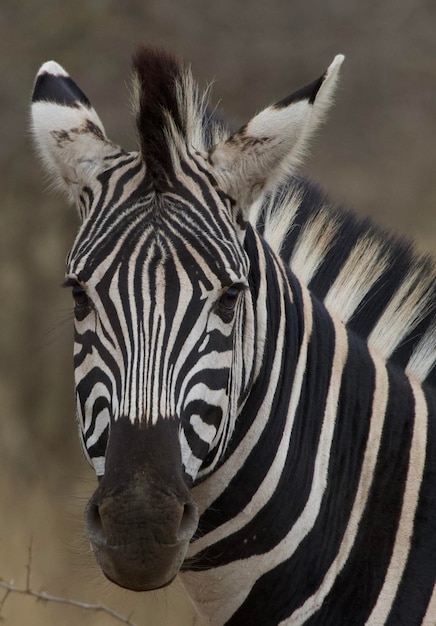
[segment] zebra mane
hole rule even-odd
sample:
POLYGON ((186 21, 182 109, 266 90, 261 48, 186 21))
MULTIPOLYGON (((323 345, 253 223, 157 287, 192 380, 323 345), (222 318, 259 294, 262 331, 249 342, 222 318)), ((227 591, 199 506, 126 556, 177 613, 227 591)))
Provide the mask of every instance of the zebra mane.
POLYGON ((332 314, 337 315, 354 332, 368 341, 369 345, 382 356, 393 361, 420 380, 436 379, 436 261, 429 256, 417 253, 410 242, 388 234, 367 219, 363 220, 341 207, 332 206, 325 194, 317 187, 300 178, 292 177, 287 184, 271 193, 264 202, 257 219, 257 227, 271 246, 286 262, 301 281, 306 284, 314 295, 323 301, 332 314))
MULTIPOLYGON (((276 252, 280 254, 300 280, 336 315, 354 332, 363 338, 383 357, 394 361, 420 380, 436 377, 436 263, 430 257, 416 254, 409 243, 392 237, 368 220, 360 220, 350 212, 332 205, 323 193, 305 180, 292 176, 288 182, 272 190, 261 204, 252 210, 250 220, 276 252)), ((134 104, 142 156, 156 192, 166 191, 174 174, 179 170, 181 160, 190 151, 204 152, 230 134, 228 127, 215 117, 208 105, 208 90, 201 94, 188 68, 172 55, 162 50, 142 46, 133 57, 134 83, 134 104)))
POLYGON ((165 51, 142 45, 136 52, 133 58, 133 104, 137 121, 142 157, 151 176, 156 190, 161 191, 168 187, 168 179, 177 169, 182 155, 188 150, 205 151, 226 136, 224 125, 214 118, 208 105, 208 89, 201 95, 192 75, 190 68, 183 65, 176 57, 165 51))

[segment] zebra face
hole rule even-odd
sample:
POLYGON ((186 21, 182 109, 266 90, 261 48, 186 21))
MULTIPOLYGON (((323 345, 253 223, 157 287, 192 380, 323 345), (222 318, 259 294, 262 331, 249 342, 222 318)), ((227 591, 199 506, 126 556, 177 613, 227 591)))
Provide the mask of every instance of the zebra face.
POLYGON ((298 164, 306 143, 329 104, 341 58, 337 58, 321 79, 261 112, 230 138, 220 123, 214 122, 189 73, 169 55, 142 48, 134 58, 136 113, 141 152, 127 153, 107 139, 102 123, 85 95, 57 63, 45 63, 37 74, 32 103, 32 132, 42 159, 56 182, 77 205, 83 223, 68 259, 66 285, 73 290, 75 318, 74 360, 78 418, 84 450, 99 478, 99 484, 86 509, 85 521, 92 548, 107 578, 122 586, 137 590, 154 589, 170 583, 179 570, 198 524, 198 513, 189 491, 193 482, 209 478, 227 450, 240 407, 248 393, 256 366, 256 331, 263 323, 254 300, 246 243, 262 194, 298 164))
MULTIPOLYGON (((92 206, 69 256, 66 285, 72 288, 75 316, 75 338, 74 357, 78 416, 85 452, 100 477, 105 473, 105 456, 113 422, 126 419, 140 428, 152 428, 161 420, 174 420, 178 423, 183 471, 189 482, 193 482, 201 468, 203 474, 217 463, 225 447, 245 379, 241 370, 240 345, 235 346, 235 328, 243 325, 250 299, 248 284, 249 263, 232 221, 230 204, 221 194, 210 192, 214 210, 179 195, 162 194, 158 197, 144 185, 146 196, 136 204, 126 200, 122 210, 109 206, 95 216, 92 206), (91 239, 90 232, 105 233, 91 239)), ((191 188, 196 174, 193 161, 191 165, 191 188)))
MULTIPOLYGON (((194 202, 191 194, 156 193, 150 190, 146 174, 139 190, 126 187, 123 207, 107 205, 100 213, 93 204, 68 257, 67 282, 74 299, 75 323, 74 359, 78 417, 84 450, 101 481, 86 510, 86 527, 96 556, 106 576, 120 585, 135 589, 157 588, 171 581, 178 572, 198 522, 197 510, 189 491, 190 484, 211 472, 221 458, 232 431, 246 377, 242 355, 241 331, 251 299, 248 287, 249 264, 233 221, 230 201, 221 194, 209 189, 209 204, 194 202), (140 567, 144 545, 147 555, 147 568, 140 567), (145 194, 139 201, 131 203, 130 197, 145 194), (124 546, 122 559, 118 558, 120 544, 124 546)), ((191 191, 205 183, 196 158, 190 164, 191 191)))

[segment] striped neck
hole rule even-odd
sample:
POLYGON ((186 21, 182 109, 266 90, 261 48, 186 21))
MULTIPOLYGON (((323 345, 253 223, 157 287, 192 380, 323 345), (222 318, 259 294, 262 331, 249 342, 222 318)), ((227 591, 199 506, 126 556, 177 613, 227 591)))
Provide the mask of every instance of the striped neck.
MULTIPOLYGON (((192 543, 183 581, 207 624, 219 625, 295 623, 301 623, 303 615, 311 617, 324 605, 329 616, 336 604, 351 624, 354 616, 348 613, 358 589, 365 589, 359 624, 372 614, 384 616, 395 598, 383 576, 389 577, 390 567, 404 568, 413 530, 413 512, 417 510, 419 492, 410 481, 421 481, 425 458, 418 451, 425 445, 427 412, 422 389, 396 366, 388 365, 338 319, 332 318, 325 308, 291 273, 285 274, 275 256, 256 238, 259 265, 264 265, 263 279, 268 283, 266 305, 263 315, 258 297, 256 328, 263 331, 256 378, 236 423, 236 429, 223 464, 206 481, 192 490, 201 514, 198 538, 192 543), (403 449, 412 450, 414 478, 403 449), (385 573, 378 579, 370 575, 374 570, 385 573), (399 494, 405 490, 407 502, 403 503, 399 494), (274 273, 267 271, 275 263, 274 273)), ((258 282, 259 297, 264 287, 258 282)))

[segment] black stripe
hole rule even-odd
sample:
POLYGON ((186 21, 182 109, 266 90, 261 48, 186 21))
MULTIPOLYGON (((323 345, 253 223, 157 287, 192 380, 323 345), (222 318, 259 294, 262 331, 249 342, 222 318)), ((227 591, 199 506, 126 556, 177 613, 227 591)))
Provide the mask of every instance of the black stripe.
POLYGON ((91 104, 86 96, 69 76, 57 75, 45 72, 37 77, 32 98, 33 103, 45 101, 55 103, 63 106, 67 106, 77 108, 81 105, 86 106, 90 110, 91 104))
POLYGON ((429 419, 428 424, 426 455, 426 462, 421 485, 418 505, 415 518, 415 526, 412 541, 412 546, 399 590, 392 607, 386 626, 398 626, 398 624, 406 624, 412 626, 418 626, 422 623, 436 580, 436 422, 433 418, 436 414, 436 394, 433 388, 427 387, 426 398, 428 402, 429 419))
MULTIPOLYGON (((306 375, 303 387, 305 394, 299 405, 286 461, 275 492, 265 507, 243 529, 207 549, 204 554, 204 563, 200 554, 196 556, 195 563, 202 569, 268 551, 284 537, 304 507, 309 493, 315 458, 312 452, 316 448, 322 424, 321 419, 329 386, 329 360, 333 355, 334 333, 331 322, 325 313, 314 311, 319 334, 312 336, 308 357, 308 370, 317 372, 316 376, 306 375), (326 366, 324 372, 317 368, 321 344, 326 366), (292 508, 283 505, 292 497, 292 508), (309 424, 308 415, 313 416, 309 424)), ((288 312, 287 319, 291 321, 286 330, 285 344, 280 347, 282 354, 281 373, 271 409, 271 419, 240 472, 231 481, 227 489, 202 517, 200 527, 204 534, 211 528, 221 524, 236 516, 251 500, 266 474, 280 444, 285 423, 292 385, 288 383, 294 379, 301 331, 296 328, 296 314, 288 312)), ((244 423, 244 413, 252 413, 251 395, 238 423, 244 423)), ((271 344, 274 340, 272 332, 266 339, 273 355, 276 348, 271 344)), ((266 363, 263 374, 269 376, 272 364, 266 363)), ((262 401, 265 394, 263 380, 257 383, 263 388, 262 401)), ((299 298, 296 288, 294 298, 299 298)))
POLYGON ((102 238, 107 238, 120 214, 123 213, 123 219, 116 227, 120 233, 140 212, 145 212, 139 207, 131 208, 148 194, 149 187, 146 178, 129 195, 121 204, 117 205, 131 179, 139 173, 143 166, 137 159, 128 155, 126 161, 118 164, 106 170, 97 177, 98 185, 95 195, 97 199, 94 206, 89 205, 85 221, 80 234, 80 238, 76 241, 73 249, 70 254, 72 258, 79 253, 84 254, 92 248, 98 246, 102 238), (109 187, 113 174, 124 169, 109 197, 108 196, 109 187))
MULTIPOLYGON (((204 442, 197 434, 194 430, 192 426, 189 421, 183 419, 183 430, 190 449, 195 456, 200 459, 205 458, 208 453, 209 449, 209 444, 204 442)), ((214 411, 210 414, 214 417, 214 424, 219 423, 222 418, 222 411, 213 406, 214 411)), ((190 409, 189 405, 186 409, 190 409)))
POLYGON ((311 105, 314 103, 319 90, 321 87, 325 79, 325 73, 321 77, 313 81, 307 85, 299 89, 283 99, 273 105, 273 108, 278 109, 286 108, 292 104, 305 100, 307 100, 311 105))
MULTIPOLYGON (((353 365, 360 367, 354 378, 354 390, 351 394, 346 384, 353 384, 353 378, 343 384, 330 471, 330 481, 316 525, 313 530, 300 545, 294 556, 260 578, 256 583, 246 601, 227 624, 234 626, 244 623, 272 626, 291 615, 318 587, 340 544, 357 487, 364 443, 367 436, 369 401, 371 395, 362 379, 362 375, 367 377, 369 384, 373 375, 369 359, 353 349, 348 360, 346 370, 348 380, 353 365), (283 597, 288 597, 288 605, 283 608, 283 597)), ((321 609, 306 622, 308 626, 336 626, 340 624, 363 625, 377 599, 390 560, 402 503, 402 498, 408 467, 408 454, 403 454, 410 446, 414 401, 403 376, 390 372, 391 393, 387 411, 387 423, 383 432, 378 461, 367 507, 348 561, 337 578, 321 609), (407 417, 401 418, 402 410, 407 417)))
MULTIPOLYGON (((263 542, 253 553, 270 550, 287 534, 303 510, 308 498, 312 484, 316 450, 318 446, 329 383, 335 340, 335 336, 331 321, 315 303, 314 316, 315 328, 308 354, 308 366, 303 386, 305 395, 300 402, 292 434, 292 440, 279 484, 268 506, 255 519, 256 525, 249 530, 256 536, 256 542, 263 542), (324 368, 319 368, 319 361, 322 354, 324 368)), ((327 518, 333 514, 337 516, 333 521, 335 536, 330 546, 333 551, 341 533, 348 512, 345 508, 332 510, 329 504, 330 495, 328 491, 322 511, 309 542, 309 546, 315 543, 313 536, 321 544, 322 550, 316 545, 308 552, 308 540, 303 543, 304 548, 297 551, 297 555, 272 572, 261 577, 255 585, 247 601, 230 620, 229 624, 242 624, 274 626, 290 612, 288 606, 282 615, 284 598, 291 598, 292 606, 297 606, 305 596, 307 587, 317 581, 316 571, 324 571, 330 562, 329 555, 325 556, 325 524, 332 521, 327 518)), ((344 482, 350 476, 344 475, 344 482)))
POLYGON ((104 430, 101 434, 98 440, 91 446, 86 449, 91 459, 105 456, 109 436, 110 426, 109 422, 104 430))
MULTIPOLYGON (((259 455, 263 444, 272 458, 280 442, 280 438, 285 424, 286 415, 283 409, 285 403, 279 407, 283 410, 278 414, 275 421, 270 420, 268 426, 250 455, 241 472, 231 480, 228 487, 222 495, 202 516, 199 525, 202 534, 224 523, 236 515, 249 501, 256 491, 268 470, 269 462, 264 462, 259 455)), ((272 298, 270 300, 271 311, 267 339, 269 348, 260 375, 251 390, 249 398, 238 420, 238 427, 227 448, 223 460, 233 454, 252 422, 264 398, 267 385, 271 372, 277 342, 276 331, 278 324, 274 325, 272 318, 275 316, 277 322, 281 310, 280 303, 273 305, 272 298)), ((282 371, 286 371, 286 367, 295 368, 295 362, 290 358, 285 360, 282 355, 282 371)), ((213 546, 211 550, 207 549, 206 564, 214 566, 209 560, 210 551, 216 553, 220 551, 219 546, 213 546)), ((226 556, 222 554, 222 558, 232 560, 232 550, 226 556)), ((280 400, 277 392, 273 409, 277 410, 276 403, 280 400)), ((211 459, 205 458, 206 468, 211 459)), ((228 543, 232 538, 223 542, 228 543)), ((272 281, 275 274, 271 274, 272 281)), ((196 557, 196 562, 201 560, 196 557)), ((278 294, 274 292, 276 299, 278 294)))
POLYGON ((336 579, 334 586, 319 612, 308 622, 307 626, 313 626, 321 623, 326 626, 335 626, 339 623, 348 624, 364 624, 376 602, 384 581, 391 557, 400 515, 409 461, 409 452, 413 427, 414 399, 406 378, 399 372, 389 369, 389 398, 384 428, 372 485, 364 516, 361 521, 356 539, 347 563, 336 579))

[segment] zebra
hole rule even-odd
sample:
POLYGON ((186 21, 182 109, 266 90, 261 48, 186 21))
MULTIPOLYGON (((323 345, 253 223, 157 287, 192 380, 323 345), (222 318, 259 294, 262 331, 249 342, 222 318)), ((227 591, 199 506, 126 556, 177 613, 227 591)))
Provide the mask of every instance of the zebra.
POLYGON ((338 54, 321 77, 262 111, 234 133, 219 119, 185 65, 169 53, 143 45, 133 56, 133 103, 139 142, 138 151, 126 151, 110 141, 88 98, 60 65, 50 60, 39 69, 33 90, 31 128, 37 150, 53 180, 77 207, 82 223, 67 260, 65 286, 72 290, 75 320, 74 363, 79 432, 84 452, 99 481, 85 511, 85 527, 97 562, 108 579, 126 589, 145 591, 166 586, 179 574, 203 622, 215 626, 436 624, 436 271, 434 261, 329 201, 323 191, 297 174, 311 139, 331 106, 343 56, 338 54))

